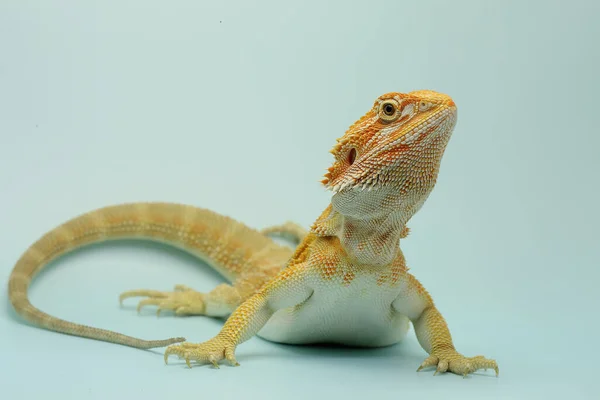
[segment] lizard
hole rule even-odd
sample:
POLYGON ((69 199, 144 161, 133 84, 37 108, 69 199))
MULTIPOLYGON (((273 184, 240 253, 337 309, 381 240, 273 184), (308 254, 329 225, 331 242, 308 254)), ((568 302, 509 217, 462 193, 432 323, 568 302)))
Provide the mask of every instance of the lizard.
POLYGON ((182 204, 142 202, 108 206, 77 216, 48 232, 26 250, 16 264, 9 278, 9 299, 16 312, 26 320, 49 330, 140 348, 165 347, 164 362, 172 355, 182 358, 191 368, 191 361, 216 367, 223 361, 239 366, 235 356, 236 347, 256 335, 271 341, 290 344, 332 344, 367 347, 389 346, 403 340, 412 322, 419 344, 429 354, 416 371, 433 366, 435 373, 449 372, 465 376, 480 369, 494 369, 498 377, 498 362, 483 356, 467 357, 456 350, 447 324, 427 290, 409 271, 399 244, 408 234, 407 222, 422 206, 435 186, 442 158, 457 121, 457 106, 449 95, 429 90, 419 90, 406 93, 392 92, 379 96, 371 108, 338 139, 331 151, 334 160, 320 183, 333 194, 330 203, 307 231, 293 222, 258 230, 217 212, 182 204), (202 293, 184 285, 177 285, 173 291, 138 289, 121 293, 120 301, 141 296, 137 309, 156 305, 158 313, 168 309, 178 315, 201 315, 225 318, 225 324, 215 337, 200 343, 186 342, 184 338, 145 340, 98 328, 77 324, 48 315, 31 304, 27 294, 30 283, 44 266, 66 253, 92 243, 123 238, 164 242, 195 255, 217 271, 227 280, 208 293, 202 293), (292 248, 272 240, 275 234, 294 240, 298 246, 292 248))

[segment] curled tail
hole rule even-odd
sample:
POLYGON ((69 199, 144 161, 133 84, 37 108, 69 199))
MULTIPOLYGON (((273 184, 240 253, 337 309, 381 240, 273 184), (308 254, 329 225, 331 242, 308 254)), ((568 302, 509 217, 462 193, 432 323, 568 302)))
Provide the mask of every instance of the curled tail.
POLYGON ((79 216, 61 225, 47 233, 26 250, 14 267, 9 280, 9 299, 18 314, 28 321, 48 330, 145 349, 165 346, 186 340, 182 338, 173 338, 162 340, 143 340, 108 330, 78 324, 60 319, 43 312, 30 303, 27 292, 30 284, 37 274, 50 262, 69 252, 89 244, 110 240, 138 238, 163 242, 185 250, 201 258, 229 280, 233 280, 247 268, 258 268, 262 265, 272 267, 273 263, 284 263, 289 255, 289 251, 258 232, 232 219, 204 209, 179 204, 161 203, 135 203, 106 207, 79 216), (272 249, 262 256, 267 248, 272 249))

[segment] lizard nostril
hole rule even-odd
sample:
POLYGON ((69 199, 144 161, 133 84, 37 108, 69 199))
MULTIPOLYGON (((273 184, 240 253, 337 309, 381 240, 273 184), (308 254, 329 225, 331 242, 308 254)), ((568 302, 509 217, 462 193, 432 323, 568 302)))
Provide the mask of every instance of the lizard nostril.
POLYGON ((351 148, 348 154, 348 161, 351 166, 354 162, 356 158, 357 154, 357 152, 355 148, 351 148))

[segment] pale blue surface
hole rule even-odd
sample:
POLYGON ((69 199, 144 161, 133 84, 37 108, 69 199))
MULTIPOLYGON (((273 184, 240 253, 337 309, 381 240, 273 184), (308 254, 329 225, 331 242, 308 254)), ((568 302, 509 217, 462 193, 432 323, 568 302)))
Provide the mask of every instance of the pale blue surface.
MULTIPOLYGON (((335 140, 385 92, 428 88, 451 94, 459 107, 459 122, 444 159, 438 185, 423 209, 411 222, 412 234, 402 245, 413 273, 425 284, 448 321, 460 352, 497 358, 501 369, 500 379, 481 373, 464 380, 456 376, 414 371, 425 356, 411 331, 405 344, 386 349, 364 350, 289 347, 252 339, 237 350, 241 368, 186 368, 177 359, 165 368, 161 352, 143 351, 36 330, 16 320, 6 299, 0 319, 2 398, 195 398, 386 398, 593 398, 598 372, 599 190, 598 70, 599 10, 595 1, 481 1, 297 2, 174 2, 122 1, 84 2, 72 1, 36 2, 2 0, 0 7, 0 136, 0 260, 3 283, 20 254, 45 231, 77 214, 108 204, 140 200, 177 201, 210 208, 260 228, 292 218, 308 227, 329 201, 318 181, 332 160, 328 152, 335 140)), ((219 281, 217 275, 185 255, 154 245, 123 243, 95 247, 64 259, 32 286, 31 301, 56 316, 151 339, 180 335, 199 342, 214 335, 222 324, 212 319, 155 317, 152 310, 136 317, 132 302, 120 311, 116 295, 130 288, 168 289, 180 282, 207 291, 219 281)))

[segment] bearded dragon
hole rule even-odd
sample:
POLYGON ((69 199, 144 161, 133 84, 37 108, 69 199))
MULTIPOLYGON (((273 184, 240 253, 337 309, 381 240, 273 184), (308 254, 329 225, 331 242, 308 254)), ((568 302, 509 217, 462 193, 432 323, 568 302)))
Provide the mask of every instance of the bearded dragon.
POLYGON ((49 330, 140 348, 167 347, 164 355, 165 363, 170 355, 180 356, 191 368, 191 362, 212 363, 216 368, 223 359, 236 366, 235 348, 255 335, 271 341, 292 344, 331 343, 352 346, 380 347, 395 344, 405 336, 412 321, 420 345, 429 355, 418 368, 436 367, 436 373, 447 371, 465 376, 479 369, 499 369, 496 361, 481 356, 465 357, 455 349, 448 327, 429 294, 408 269, 399 243, 408 233, 407 222, 421 208, 435 185, 444 152, 456 124, 457 107, 449 95, 423 90, 406 93, 388 93, 379 97, 365 115, 353 124, 337 142, 331 151, 335 159, 321 183, 333 193, 331 202, 307 231, 292 222, 258 231, 230 218, 205 209, 170 203, 134 203, 106 207, 78 216, 47 233, 31 246, 16 263, 9 280, 9 299, 17 313, 27 320, 49 330), (52 260, 87 244, 125 238, 136 238, 164 242, 182 249, 202 259, 229 281, 204 294, 178 284, 173 292, 139 289, 120 294, 121 301, 131 297, 144 297, 137 306, 157 305, 157 311, 170 310, 179 315, 202 315, 227 318, 222 330, 213 338, 201 343, 182 342, 183 338, 147 341, 114 332, 65 321, 42 312, 29 302, 27 292, 32 279, 52 260), (294 250, 275 241, 270 237, 278 234, 295 240, 299 243, 294 250))

